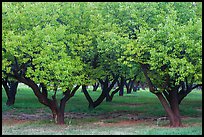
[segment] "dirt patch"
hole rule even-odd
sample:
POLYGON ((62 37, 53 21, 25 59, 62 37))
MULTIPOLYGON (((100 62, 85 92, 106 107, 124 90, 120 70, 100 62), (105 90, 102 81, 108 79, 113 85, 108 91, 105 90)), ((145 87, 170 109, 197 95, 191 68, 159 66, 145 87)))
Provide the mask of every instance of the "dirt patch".
POLYGON ((2 119, 9 119, 24 120, 35 120, 50 119, 51 117, 51 115, 46 113, 41 113, 31 114, 27 114, 21 113, 23 114, 16 114, 12 112, 14 111, 7 111, 9 112, 2 113, 2 119))
POLYGON ((121 106, 125 106, 134 107, 146 105, 146 103, 139 103, 135 104, 127 103, 116 103, 113 105, 121 106))
POLYGON ((70 118, 77 119, 84 118, 97 117, 97 115, 84 113, 70 112, 65 112, 64 116, 65 114, 65 118, 70 118))
POLYGON ((112 119, 117 118, 129 120, 138 120, 144 118, 142 117, 141 117, 139 112, 135 112, 125 111, 114 111, 116 112, 112 112, 101 114, 97 117, 103 119, 112 119))
POLYGON ((30 122, 29 120, 24 120, 10 119, 2 119, 2 124, 9 125, 22 124, 30 122))
POLYGON ((135 112, 121 111, 117 111, 115 112, 110 112, 99 114, 94 114, 82 113, 70 112, 66 112, 65 114, 65 118, 78 119, 86 118, 90 118, 94 117, 98 119, 113 119, 118 118, 132 120, 137 120, 142 118, 137 115, 140 113, 135 112))
MULTIPOLYGON (((114 112, 110 112, 99 114, 82 113, 76 112, 65 112, 65 119, 75 119, 92 118, 96 118, 100 120, 106 119, 116 119, 133 120, 138 120, 145 119, 145 117, 142 117, 138 115, 140 114, 136 112, 120 111, 116 111, 114 112)), ((2 119, 8 119, 25 120, 45 120, 52 119, 52 114, 44 111, 45 110, 40 109, 36 111, 37 112, 33 114, 19 113, 15 113, 15 110, 8 111, 6 112, 2 112, 2 119)))
MULTIPOLYGON (((135 124, 147 119, 138 115, 139 114, 135 112, 121 111, 115 111, 117 112, 112 112, 100 114, 79 113, 75 112, 65 112, 65 119, 79 119, 94 118, 98 119, 99 122, 98 123, 94 123, 100 126, 111 126, 130 125, 135 124)), ((41 109, 39 109, 35 114, 31 114, 19 113, 16 114, 14 110, 5 112, 2 113, 2 124, 12 125, 13 124, 18 124, 22 123, 35 121, 42 120, 52 120, 52 114, 44 111, 41 109)))
POLYGON ((108 123, 103 121, 101 121, 94 123, 94 125, 103 126, 111 126, 109 127, 113 126, 115 127, 116 126, 120 126, 118 127, 123 126, 129 126, 137 124, 146 122, 146 120, 123 120, 121 121, 112 123, 108 123))
MULTIPOLYGON (((65 119, 79 119, 94 118, 98 119, 97 122, 91 124, 94 124, 92 125, 105 126, 127 126, 142 123, 147 122, 154 123, 154 125, 164 126, 165 127, 169 125, 169 119, 161 120, 159 122, 164 123, 166 124, 158 124, 158 120, 160 118, 156 117, 145 117, 140 114, 136 112, 120 111, 114 111, 116 112, 112 112, 100 114, 78 113, 76 112, 66 112, 65 115, 65 119)), ((52 120, 52 114, 44 111, 41 109, 40 109, 34 114, 26 114, 20 113, 16 114, 14 113, 15 111, 13 110, 5 112, 2 112, 2 124, 11 125, 16 124, 20 124, 28 122, 36 121, 41 120, 52 120)), ((183 116, 180 118, 184 119, 188 119, 192 117, 184 116, 183 116)), ((185 124, 184 127, 188 126, 190 126, 185 124)))

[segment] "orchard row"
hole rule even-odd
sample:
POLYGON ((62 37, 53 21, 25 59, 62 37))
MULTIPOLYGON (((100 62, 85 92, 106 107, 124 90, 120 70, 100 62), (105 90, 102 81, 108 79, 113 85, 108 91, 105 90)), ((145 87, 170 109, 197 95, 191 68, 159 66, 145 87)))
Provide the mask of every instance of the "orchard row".
POLYGON ((51 109, 56 123, 60 124, 64 124, 64 111, 66 103, 75 93, 80 86, 82 86, 83 91, 91 107, 93 108, 100 104, 104 99, 111 100, 116 92, 121 92, 125 82, 133 85, 131 81, 139 81, 147 84, 150 92, 156 95, 167 113, 171 126, 177 127, 182 125, 179 110, 179 105, 185 96, 189 94, 192 90, 202 84, 202 3, 182 2, 137 2, 132 3, 124 2, 78 2, 59 3, 29 2, 7 2, 2 4, 2 80, 5 90, 13 95, 16 87, 16 83, 20 82, 30 86, 40 102, 51 109), (96 83, 102 84, 101 94, 97 100, 93 101, 85 87, 96 83), (62 91, 63 93, 62 99, 57 102, 56 93, 62 91), (116 82, 119 85, 111 92, 116 82), (50 93, 52 98, 47 97, 50 93))

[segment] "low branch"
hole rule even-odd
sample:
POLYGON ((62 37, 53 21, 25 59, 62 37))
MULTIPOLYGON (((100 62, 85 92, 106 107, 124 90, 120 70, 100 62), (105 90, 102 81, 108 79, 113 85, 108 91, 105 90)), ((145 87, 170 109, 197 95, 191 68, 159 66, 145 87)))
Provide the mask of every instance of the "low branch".
POLYGON ((194 86, 193 85, 192 90, 199 87, 200 86, 202 86, 202 84, 198 84, 194 86))

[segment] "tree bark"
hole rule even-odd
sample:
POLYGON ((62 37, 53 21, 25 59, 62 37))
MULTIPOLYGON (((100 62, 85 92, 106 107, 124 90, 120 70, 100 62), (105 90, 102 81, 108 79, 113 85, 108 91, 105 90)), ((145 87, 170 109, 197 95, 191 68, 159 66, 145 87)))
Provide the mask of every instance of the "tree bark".
POLYGON ((64 96, 60 101, 60 105, 61 106, 57 107, 58 112, 57 110, 58 114, 57 112, 57 119, 56 117, 57 121, 57 124, 64 124, 65 123, 64 120, 64 116, 65 106, 68 100, 72 97, 73 97, 76 92, 79 88, 81 86, 77 85, 72 91, 68 89, 67 90, 64 94, 64 96))
POLYGON ((131 80, 130 85, 130 93, 133 89, 134 83, 134 80, 131 80))
POLYGON ((118 84, 120 89, 119 90, 119 96, 123 96, 124 92, 124 78, 125 77, 121 76, 121 80, 120 80, 119 84, 118 84))
POLYGON ((32 80, 24 78, 18 77, 17 78, 18 80, 32 88, 33 91, 36 96, 41 104, 42 104, 49 107, 51 109, 53 116, 53 118, 56 124, 63 124, 64 122, 65 121, 61 119, 65 119, 64 118, 60 111, 58 110, 60 110, 57 104, 57 102, 55 98, 53 96, 53 100, 49 99, 45 94, 41 93, 39 88, 32 80))
POLYGON ((93 86, 93 91, 96 91, 98 89, 99 85, 99 83, 95 83, 93 86))
POLYGON ((167 114, 170 121, 170 126, 173 127, 178 127, 182 126, 181 121, 180 115, 178 114, 179 110, 177 108, 179 107, 177 107, 175 102, 174 105, 170 107, 168 103, 162 94, 163 93, 156 93, 156 95, 160 101, 167 114))
POLYGON ((157 89, 152 82, 149 76, 148 75, 147 69, 148 65, 144 64, 141 64, 141 67, 147 82, 149 87, 150 93, 151 91, 154 95, 156 93, 154 92, 158 90, 157 89))
POLYGON ((118 92, 120 88, 115 89, 111 94, 110 96, 111 102, 112 100, 114 95, 118 92))
MULTIPOLYGON (((50 105, 50 108, 52 112, 53 118, 53 119, 55 123, 60 125, 65 124, 64 117, 64 108, 61 108, 55 105, 50 105)), ((55 104, 54 102, 53 104, 55 104)))
MULTIPOLYGON (((181 121, 180 115, 179 113, 178 98, 177 89, 180 87, 175 87, 172 91, 168 91, 169 95, 168 94, 168 98, 170 102, 168 104, 168 102, 165 98, 162 93, 157 91, 157 89, 152 82, 149 77, 147 71, 147 65, 141 64, 142 69, 148 84, 150 92, 151 92, 156 95, 161 103, 167 114, 170 121, 170 126, 173 127, 178 127, 182 126, 181 121)), ((166 95, 167 97, 167 94, 166 95)))
POLYGON ((86 88, 86 85, 82 85, 82 90, 85 96, 89 103, 89 109, 93 109, 94 107, 94 103, 86 88))
POLYGON ((131 94, 131 78, 128 82, 128 80, 125 81, 125 85, 127 92, 127 94, 131 94))
POLYGON ((53 101, 52 99, 49 104, 50 104, 49 107, 51 109, 53 117, 54 122, 57 124, 64 124, 64 110, 60 108, 57 104, 56 98, 55 100, 53 97, 53 101))
POLYGON ((106 98, 107 103, 108 102, 112 101, 112 100, 114 93, 113 95, 111 94, 112 95, 109 94, 111 90, 114 86, 117 81, 118 77, 119 76, 116 76, 113 81, 109 86, 108 81, 109 83, 107 76, 105 80, 106 81, 104 81, 100 79, 99 80, 100 83, 102 88, 102 91, 100 95, 96 100, 97 101, 93 101, 93 100, 89 94, 85 87, 85 85, 82 85, 82 90, 85 96, 89 103, 89 109, 93 109, 102 103, 105 98, 106 98))
POLYGON ((96 101, 93 102, 93 107, 91 104, 89 108, 94 108, 101 104, 105 98, 106 96, 105 92, 102 91, 101 95, 99 97, 96 101))
POLYGON ((15 97, 17 92, 18 83, 19 82, 15 81, 2 80, 2 83, 5 90, 6 91, 7 99, 6 105, 9 106, 14 105, 15 101, 15 97))
POLYGON ((106 102, 111 102, 112 100, 110 94, 111 89, 113 88, 115 84, 118 80, 118 77, 120 76, 115 76, 113 82, 112 80, 111 85, 107 76, 105 80, 105 81, 100 80, 98 81, 102 84, 100 85, 103 85, 102 91, 105 95, 106 99, 106 102))
POLYGON ((42 88, 42 93, 46 98, 48 95, 48 94, 46 86, 42 83, 40 83, 40 87, 42 88))
POLYGON ((178 88, 180 87, 175 87, 173 91, 169 91, 169 101, 170 99, 169 103, 172 111, 173 111, 174 117, 174 126, 179 126, 177 127, 182 126, 180 114, 179 108, 178 95, 178 88))

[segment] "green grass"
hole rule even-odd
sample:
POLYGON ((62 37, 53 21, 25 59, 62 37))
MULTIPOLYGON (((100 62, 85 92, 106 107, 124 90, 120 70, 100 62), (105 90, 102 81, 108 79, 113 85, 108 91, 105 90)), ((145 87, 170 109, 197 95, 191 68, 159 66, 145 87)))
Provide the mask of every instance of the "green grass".
MULTIPOLYGON (((2 134, 18 135, 27 134, 42 135, 40 134, 55 135, 64 135, 69 134, 76 135, 99 134, 103 135, 114 134, 151 135, 198 135, 202 135, 202 91, 195 90, 186 97, 180 105, 180 109, 181 115, 188 118, 181 119, 185 127, 177 128, 168 128, 169 121, 161 121, 158 125, 157 121, 151 120, 147 120, 153 118, 158 118, 166 115, 162 106, 156 96, 152 94, 146 90, 141 90, 137 92, 132 92, 132 94, 125 94, 122 97, 117 94, 114 97, 112 102, 107 102, 103 101, 101 105, 96 108, 92 110, 88 110, 88 103, 84 95, 81 91, 81 89, 78 90, 74 97, 70 99, 67 103, 65 111, 67 113, 71 113, 75 116, 71 116, 65 118, 65 125, 61 126, 54 124, 53 120, 48 118, 51 116, 51 110, 45 106, 39 103, 37 99, 33 93, 31 89, 23 85, 18 88, 15 105, 11 107, 5 106, 6 100, 6 96, 4 90, 2 92, 2 114, 9 113, 17 117, 23 114, 32 115, 43 115, 47 118, 37 119, 28 119, 23 121, 19 119, 16 123, 14 117, 8 120, 2 124, 2 134), (142 118, 147 118, 138 124, 136 120, 134 124, 128 125, 117 125, 118 122, 128 120, 130 115, 141 119, 142 118), (102 126, 95 123, 101 122, 102 120, 105 125, 105 123, 112 124, 116 124, 113 126, 102 126)), ((90 95, 95 99, 101 94, 99 90, 95 92, 90 91, 90 95)), ((62 93, 58 93, 59 99, 62 93)))
POLYGON ((201 135, 202 133, 202 128, 201 124, 192 127, 172 128, 163 127, 155 126, 152 124, 150 125, 146 123, 138 125, 126 126, 103 127, 97 126, 82 126, 68 125, 64 126, 54 125, 53 123, 33 122, 28 122, 30 123, 18 124, 17 124, 13 126, 3 126, 3 134, 12 135, 63 135, 108 135, 106 134, 113 135, 201 135))

